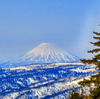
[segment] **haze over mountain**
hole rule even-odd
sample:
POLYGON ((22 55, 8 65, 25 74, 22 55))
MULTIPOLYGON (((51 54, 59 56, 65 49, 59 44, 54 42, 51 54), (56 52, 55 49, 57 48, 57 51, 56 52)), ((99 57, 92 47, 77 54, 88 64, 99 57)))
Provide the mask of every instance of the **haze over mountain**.
POLYGON ((53 44, 47 43, 43 43, 37 47, 29 52, 25 55, 21 57, 16 59, 16 60, 9 62, 3 65, 8 66, 16 66, 25 65, 37 63, 41 64, 42 62, 42 64, 45 63, 56 63, 65 62, 69 62, 78 61, 80 58, 74 55, 70 54, 69 53, 64 51, 61 49, 57 47, 53 44))

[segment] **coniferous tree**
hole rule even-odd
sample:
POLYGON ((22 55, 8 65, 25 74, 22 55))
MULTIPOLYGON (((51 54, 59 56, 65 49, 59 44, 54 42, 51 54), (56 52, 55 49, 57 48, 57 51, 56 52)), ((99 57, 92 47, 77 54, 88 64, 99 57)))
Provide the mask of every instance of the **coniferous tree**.
MULTIPOLYGON (((94 75, 92 75, 90 80, 85 80, 78 83, 83 86, 87 86, 90 87, 91 91, 90 89, 90 95, 92 99, 100 99, 100 73, 98 70, 98 74, 94 75), (94 85, 94 87, 91 87, 91 85, 94 85)), ((96 46, 98 47, 92 50, 88 51, 88 53, 96 53, 98 54, 93 57, 95 58, 90 59, 86 59, 80 60, 85 64, 95 64, 96 65, 96 69, 100 70, 100 33, 96 32, 92 32, 96 35, 98 36, 96 36, 92 37, 98 41, 96 42, 89 42, 95 46, 96 46)))
POLYGON ((71 94, 69 91, 68 99, 87 99, 84 93, 85 93, 83 89, 81 89, 81 93, 78 93, 80 92, 76 89, 72 90, 71 94))
POLYGON ((81 99, 78 97, 80 97, 77 89, 74 89, 71 94, 69 93, 68 99, 81 99))
POLYGON ((83 79, 85 80, 82 81, 78 83, 84 87, 85 86, 86 86, 90 87, 90 94, 89 96, 84 95, 83 89, 80 95, 77 91, 74 90, 74 92, 73 90, 71 94, 70 92, 68 99, 74 99, 75 98, 76 99, 75 96, 77 95, 78 98, 77 99, 100 99, 100 37, 100 33, 96 32, 92 32, 96 35, 98 36, 96 36, 92 37, 98 41, 96 42, 89 42, 92 44, 97 47, 98 48, 96 48, 92 50, 88 51, 88 53, 93 53, 91 54, 96 53, 98 54, 93 57, 95 58, 90 59, 86 59, 80 60, 85 64, 95 64, 96 65, 96 69, 98 69, 98 71, 99 69, 98 74, 94 75, 91 76, 90 80, 83 79), (91 87, 92 86, 90 85, 94 85, 94 87, 91 87))

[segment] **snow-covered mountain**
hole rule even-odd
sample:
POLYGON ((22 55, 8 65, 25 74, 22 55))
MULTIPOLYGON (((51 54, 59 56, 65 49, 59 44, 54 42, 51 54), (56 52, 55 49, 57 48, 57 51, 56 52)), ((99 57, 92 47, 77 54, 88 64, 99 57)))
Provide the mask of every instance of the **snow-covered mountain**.
POLYGON ((78 61, 80 58, 74 55, 70 54, 69 53, 64 51, 59 48, 58 48, 53 44, 47 43, 43 43, 37 47, 29 52, 25 55, 15 60, 5 64, 5 66, 16 66, 25 65, 37 63, 41 64, 42 63, 56 63, 65 62, 69 62, 78 61))

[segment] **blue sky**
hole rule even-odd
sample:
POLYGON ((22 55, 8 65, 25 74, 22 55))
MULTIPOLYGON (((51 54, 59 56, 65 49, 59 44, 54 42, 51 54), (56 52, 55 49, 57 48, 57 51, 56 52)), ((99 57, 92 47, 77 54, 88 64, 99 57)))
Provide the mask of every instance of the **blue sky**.
POLYGON ((12 60, 17 58, 25 54, 36 47, 40 44, 43 43, 52 43, 66 51, 76 55, 83 58, 90 58, 92 54, 87 54, 87 51, 95 47, 88 42, 93 41, 93 33, 91 32, 95 31, 99 32, 100 30, 99 24, 100 20, 100 0, 0 0, 0 62, 3 62, 12 60))

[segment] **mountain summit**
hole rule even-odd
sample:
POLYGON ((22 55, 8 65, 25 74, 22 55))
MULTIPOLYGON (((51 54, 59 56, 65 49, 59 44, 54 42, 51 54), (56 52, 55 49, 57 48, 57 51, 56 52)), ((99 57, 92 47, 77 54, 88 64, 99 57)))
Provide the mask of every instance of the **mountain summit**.
POLYGON ((66 62, 71 62, 79 60, 79 57, 75 56, 64 51, 58 48, 53 44, 47 43, 43 43, 37 47, 29 52, 25 55, 19 58, 14 61, 12 61, 9 63, 7 64, 10 66, 16 66, 25 65, 37 63, 41 64, 42 63, 51 63, 66 62))

